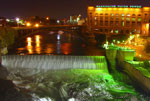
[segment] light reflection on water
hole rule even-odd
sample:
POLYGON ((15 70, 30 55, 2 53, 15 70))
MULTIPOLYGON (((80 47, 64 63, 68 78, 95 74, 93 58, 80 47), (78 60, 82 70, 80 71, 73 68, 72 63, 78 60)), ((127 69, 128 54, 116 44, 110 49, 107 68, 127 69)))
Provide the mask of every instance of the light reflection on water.
POLYGON ((20 42, 16 42, 16 43, 13 48, 9 50, 9 54, 13 54, 28 55, 37 54, 54 55, 88 55, 89 56, 93 55, 95 56, 100 55, 98 56, 104 55, 104 50, 100 50, 95 46, 97 45, 89 46, 88 47, 86 40, 75 32, 66 32, 62 33, 60 39, 58 40, 57 38, 58 34, 57 32, 53 32, 53 34, 52 34, 48 32, 41 32, 33 35, 31 35, 23 39, 22 38, 20 42))
POLYGON ((33 49, 32 42, 32 38, 31 37, 27 37, 26 41, 27 39, 27 49, 29 53, 29 54, 33 54, 33 49))
POLYGON ((31 37, 27 37, 26 40, 27 44, 26 48, 28 52, 28 54, 32 54, 35 53, 40 54, 41 52, 41 44, 40 46, 41 40, 41 36, 39 35, 35 35, 35 40, 31 37), (33 41, 32 42, 32 40, 33 40, 33 41), (34 46, 34 44, 35 44, 35 45, 34 46), (34 51, 34 49, 35 49, 35 50, 34 51))
POLYGON ((37 53, 40 54, 41 52, 40 40, 41 36, 40 35, 36 35, 35 37, 36 41, 35 40, 36 46, 35 48, 37 53))
POLYGON ((42 34, 38 34, 30 36, 25 38, 26 42, 25 45, 27 45, 23 48, 24 47, 18 47, 17 49, 17 53, 22 54, 22 53, 25 54, 62 54, 67 55, 72 54, 72 47, 73 43, 71 42, 75 39, 72 40, 72 36, 71 33, 67 33, 67 34, 62 33, 60 38, 58 41, 57 36, 59 35, 60 37, 60 35, 55 33, 56 34, 51 35, 53 34, 48 34, 44 35, 42 34))

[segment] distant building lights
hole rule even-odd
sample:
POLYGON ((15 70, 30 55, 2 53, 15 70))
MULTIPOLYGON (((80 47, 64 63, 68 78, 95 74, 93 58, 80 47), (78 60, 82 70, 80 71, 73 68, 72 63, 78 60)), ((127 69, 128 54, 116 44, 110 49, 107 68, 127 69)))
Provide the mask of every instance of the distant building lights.
POLYGON ((26 26, 29 27, 31 26, 31 23, 27 22, 29 23, 26 23, 26 26))
POLYGON ((60 22, 58 19, 57 21, 58 25, 60 22))
POLYGON ((149 24, 146 24, 146 29, 149 30, 149 24))
POLYGON ((36 25, 34 26, 38 28, 39 26, 39 24, 34 24, 36 25))
POLYGON ((46 20, 49 20, 49 17, 46 17, 46 20))
POLYGON ((16 18, 16 21, 19 22, 21 20, 18 18, 16 18))
POLYGON ((10 22, 10 19, 6 19, 7 22, 10 22))

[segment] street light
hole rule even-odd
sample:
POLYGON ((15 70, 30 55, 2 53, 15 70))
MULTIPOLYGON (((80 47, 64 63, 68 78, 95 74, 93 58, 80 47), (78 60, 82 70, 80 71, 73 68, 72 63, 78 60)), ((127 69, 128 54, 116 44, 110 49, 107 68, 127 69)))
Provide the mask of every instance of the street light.
POLYGON ((20 19, 18 18, 16 18, 16 20, 18 23, 20 19))
POLYGON ((17 18, 16 17, 16 21, 19 28, 19 20, 21 19, 17 18))
POLYGON ((28 21, 26 24, 27 27, 30 27, 31 25, 30 21, 29 23, 28 21))
POLYGON ((46 20, 49 20, 49 17, 46 17, 46 20))
POLYGON ((39 24, 34 24, 36 25, 34 26, 38 28, 39 26, 39 24))

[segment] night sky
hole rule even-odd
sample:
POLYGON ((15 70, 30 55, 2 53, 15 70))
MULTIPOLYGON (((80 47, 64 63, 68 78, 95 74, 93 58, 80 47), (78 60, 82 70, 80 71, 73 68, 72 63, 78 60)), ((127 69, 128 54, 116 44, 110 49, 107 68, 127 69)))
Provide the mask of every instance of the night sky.
POLYGON ((69 18, 70 15, 74 15, 79 14, 84 15, 82 16, 86 17, 86 9, 88 5, 93 5, 97 4, 102 5, 130 5, 131 4, 135 5, 139 5, 150 6, 150 0, 1 0, 0 3, 0 16, 11 17, 17 17, 15 16, 21 17, 36 16, 34 15, 41 16, 49 16, 53 18, 69 18))

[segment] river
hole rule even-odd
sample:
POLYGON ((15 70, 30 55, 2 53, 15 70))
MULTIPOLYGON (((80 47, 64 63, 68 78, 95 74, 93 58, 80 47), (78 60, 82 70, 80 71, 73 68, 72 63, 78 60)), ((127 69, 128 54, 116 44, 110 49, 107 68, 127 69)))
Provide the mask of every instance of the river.
MULTIPOLYGON (((126 75, 119 72, 113 75, 107 73, 100 70, 78 69, 53 70, 47 70, 47 71, 27 68, 25 69, 14 68, 8 70, 11 72, 8 77, 8 78, 13 81, 23 94, 25 96, 22 100, 18 98, 20 100, 14 99, 14 101, 148 101, 149 97, 145 95, 145 94, 141 92, 136 90, 132 84, 130 79, 126 75)), ((74 32, 52 31, 45 31, 30 35, 20 39, 14 44, 13 48, 9 50, 9 55, 65 55, 86 56, 102 56, 106 53, 103 49, 99 49, 95 44, 91 44, 78 34, 74 32)))

